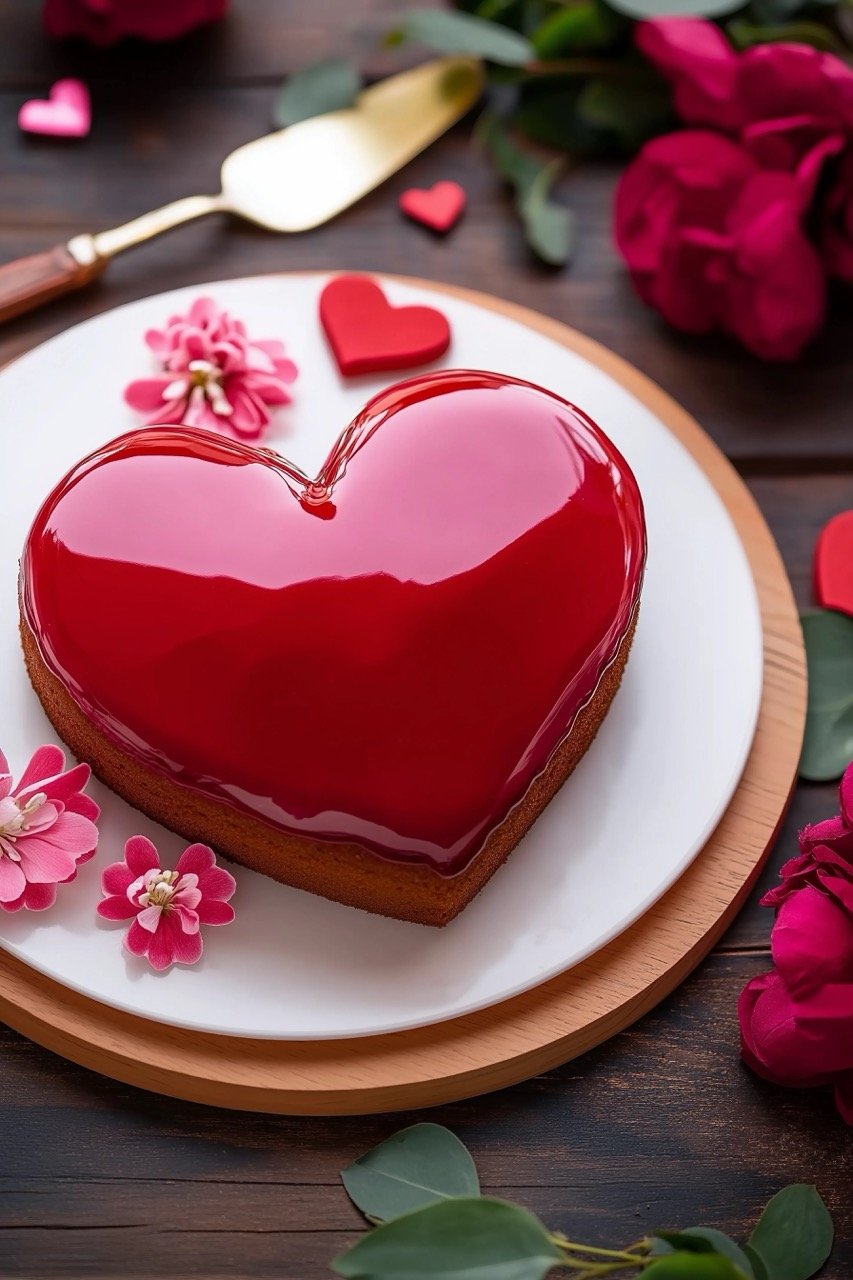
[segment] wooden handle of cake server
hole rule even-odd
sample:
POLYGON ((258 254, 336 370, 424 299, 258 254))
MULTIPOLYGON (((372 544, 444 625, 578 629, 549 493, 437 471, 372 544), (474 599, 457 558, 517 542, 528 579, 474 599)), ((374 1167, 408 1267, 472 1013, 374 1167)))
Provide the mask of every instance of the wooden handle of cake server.
POLYGON ((61 245, 37 254, 0 265, 0 322, 35 308, 60 295, 86 285, 103 271, 109 259, 96 255, 90 236, 79 236, 66 245, 61 245))

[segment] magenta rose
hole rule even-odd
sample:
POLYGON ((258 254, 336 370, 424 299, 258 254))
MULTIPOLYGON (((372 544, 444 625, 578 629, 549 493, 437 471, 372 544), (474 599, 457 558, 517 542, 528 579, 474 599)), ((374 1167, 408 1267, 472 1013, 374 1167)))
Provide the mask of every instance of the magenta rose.
POLYGON ((48 35, 55 38, 79 36, 98 44, 110 44, 127 35, 150 40, 167 40, 179 37, 197 26, 222 19, 228 8, 229 0, 45 0, 43 15, 44 26, 48 35))
POLYGON ((806 827, 799 835, 800 854, 782 867, 781 882, 762 899, 762 905, 779 907, 771 938, 772 953, 776 969, 749 982, 738 1005, 744 1060, 754 1071, 773 1082, 798 1087, 833 1085, 840 1113, 853 1126, 853 764, 849 765, 840 787, 841 812, 838 816, 806 827))
POLYGON ((799 834, 799 855, 786 863, 780 871, 780 882, 761 899, 761 906, 779 908, 793 893, 809 884, 838 899, 843 909, 853 916, 853 762, 846 770, 839 787, 840 812, 837 816, 806 826, 799 834))
POLYGON ((772 952, 776 970, 752 980, 743 991, 738 1005, 744 1061, 760 1076, 779 1084, 796 1087, 834 1086, 838 1108, 846 1122, 853 1125, 853 917, 838 900, 809 885, 788 897, 780 909, 772 935, 772 952))
POLYGON ((853 138, 853 70, 835 56, 804 45, 783 43, 754 46, 740 53, 734 50, 718 27, 702 19, 669 17, 639 23, 635 37, 638 48, 673 84, 675 108, 686 124, 708 126, 733 134, 764 166, 794 172, 814 149, 813 164, 817 169, 827 156, 839 153, 853 138))
POLYGON ((615 238, 641 297, 675 327, 697 334, 719 329, 739 339, 752 353, 769 360, 795 359, 820 329, 825 311, 825 283, 820 258, 802 230, 802 216, 812 194, 811 172, 792 174, 764 170, 745 149, 723 135, 703 130, 687 130, 651 140, 626 170, 617 189, 615 208, 615 238))

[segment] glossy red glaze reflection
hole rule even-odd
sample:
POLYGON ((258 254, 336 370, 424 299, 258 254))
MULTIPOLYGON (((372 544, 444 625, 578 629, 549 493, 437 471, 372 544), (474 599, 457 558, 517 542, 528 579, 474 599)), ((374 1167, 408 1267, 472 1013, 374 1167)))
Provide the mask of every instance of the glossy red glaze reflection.
POLYGON ((463 869, 545 766, 614 655, 638 598, 646 549, 642 505, 633 476, 614 448, 580 412, 540 389, 492 374, 449 370, 404 382, 376 397, 342 435, 315 482, 273 455, 196 430, 167 427, 133 431, 82 462, 49 496, 30 532, 23 560, 23 610, 45 661, 97 727, 126 753, 179 781, 300 835, 358 842, 385 857, 427 862, 446 875, 463 869))

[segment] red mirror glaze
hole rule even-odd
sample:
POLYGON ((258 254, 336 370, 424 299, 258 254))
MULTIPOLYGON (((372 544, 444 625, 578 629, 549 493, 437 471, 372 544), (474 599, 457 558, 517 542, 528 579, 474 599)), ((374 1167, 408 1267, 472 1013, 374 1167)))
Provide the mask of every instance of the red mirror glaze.
POLYGON ((618 452, 583 414, 545 391, 495 374, 448 370, 401 383, 376 397, 342 435, 315 482, 277 456, 197 430, 168 427, 137 430, 111 443, 77 466, 51 493, 31 528, 22 563, 22 611, 46 663, 101 732, 132 757, 187 785, 303 836, 355 841, 386 857, 425 862, 447 875, 465 868, 565 737, 626 633, 640 590, 645 554, 643 509, 634 478, 618 452))

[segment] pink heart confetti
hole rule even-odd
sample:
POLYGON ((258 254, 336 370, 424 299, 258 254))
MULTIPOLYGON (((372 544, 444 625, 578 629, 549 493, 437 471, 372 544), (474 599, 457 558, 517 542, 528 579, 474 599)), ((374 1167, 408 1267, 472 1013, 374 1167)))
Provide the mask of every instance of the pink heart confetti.
POLYGON ((22 131, 46 136, 83 138, 89 133, 91 125, 91 101, 87 86, 79 79, 67 78, 56 82, 51 88, 48 100, 35 99, 27 101, 19 110, 18 125, 22 131))

